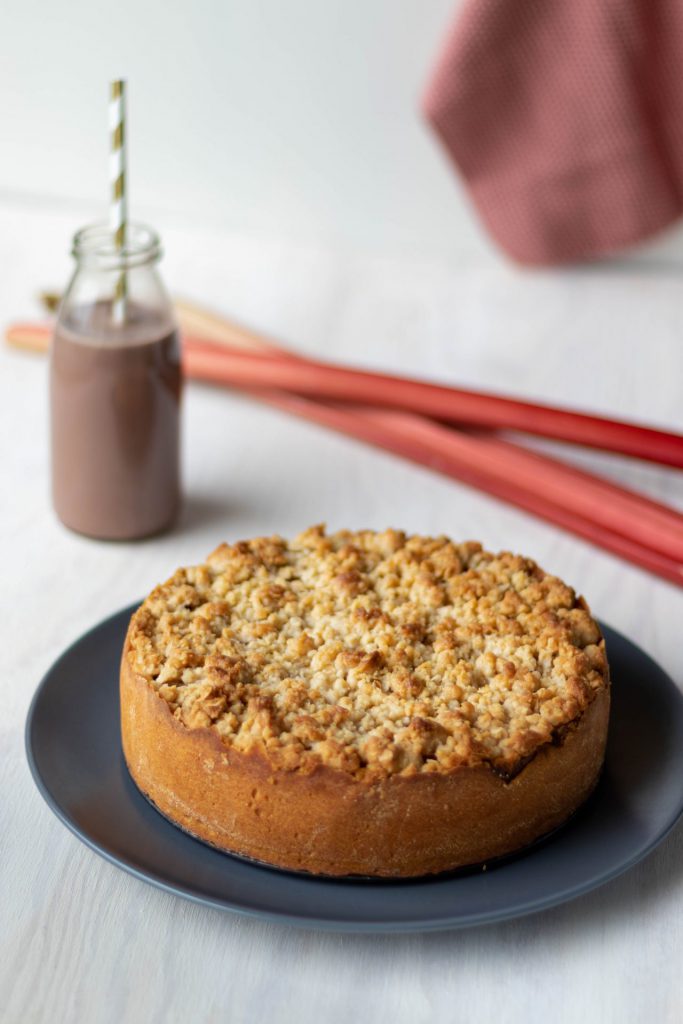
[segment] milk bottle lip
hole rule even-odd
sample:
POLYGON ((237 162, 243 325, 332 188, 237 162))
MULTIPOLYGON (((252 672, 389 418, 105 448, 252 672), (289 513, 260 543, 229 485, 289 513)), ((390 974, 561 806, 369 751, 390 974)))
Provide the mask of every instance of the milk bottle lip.
POLYGON ((147 226, 136 222, 130 222, 127 226, 126 241, 123 249, 117 248, 111 227, 105 222, 85 226, 75 234, 72 247, 72 255, 82 264, 94 264, 105 270, 126 269, 157 261, 162 255, 160 239, 156 232, 147 226))

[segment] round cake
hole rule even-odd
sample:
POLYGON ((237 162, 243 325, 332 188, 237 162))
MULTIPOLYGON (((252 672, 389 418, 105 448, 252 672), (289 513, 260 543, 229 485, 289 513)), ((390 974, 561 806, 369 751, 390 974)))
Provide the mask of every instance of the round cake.
POLYGON ((488 553, 477 543, 408 535, 396 530, 327 533, 317 525, 289 541, 276 536, 220 545, 201 565, 182 569, 152 592, 132 617, 121 662, 121 713, 123 747, 129 770, 140 791, 173 823, 218 848, 282 868, 319 874, 411 877, 476 865, 520 850, 561 825, 591 793, 603 764, 609 712, 609 680, 603 640, 583 598, 524 556, 488 553))

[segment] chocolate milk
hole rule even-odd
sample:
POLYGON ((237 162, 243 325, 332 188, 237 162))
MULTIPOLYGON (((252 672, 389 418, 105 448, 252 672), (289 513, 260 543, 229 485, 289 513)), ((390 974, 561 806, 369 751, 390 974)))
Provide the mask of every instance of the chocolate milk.
POLYGON ((128 302, 125 324, 114 325, 110 301, 71 307, 59 321, 51 346, 51 399, 52 483, 54 507, 65 525, 81 533, 101 539, 133 539, 159 532, 171 524, 179 506, 179 413, 181 381, 179 340, 174 325, 165 313, 128 302))

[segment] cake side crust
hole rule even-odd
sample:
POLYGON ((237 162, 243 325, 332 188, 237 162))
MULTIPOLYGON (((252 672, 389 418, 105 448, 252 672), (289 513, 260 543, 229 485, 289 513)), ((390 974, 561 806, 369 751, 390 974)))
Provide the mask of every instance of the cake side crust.
POLYGON ((451 870, 505 855, 526 846, 564 822, 589 795, 598 778, 604 757, 609 711, 609 686, 599 689, 589 707, 552 742, 540 747, 513 779, 506 781, 489 764, 462 765, 448 772, 397 774, 367 780, 320 763, 309 770, 286 771, 273 765, 261 746, 243 752, 225 744, 213 728, 189 729, 171 713, 167 702, 132 668, 130 645, 127 637, 121 664, 121 723, 124 754, 130 773, 139 788, 166 816, 191 833, 219 848, 286 868, 319 874, 409 877, 451 870))

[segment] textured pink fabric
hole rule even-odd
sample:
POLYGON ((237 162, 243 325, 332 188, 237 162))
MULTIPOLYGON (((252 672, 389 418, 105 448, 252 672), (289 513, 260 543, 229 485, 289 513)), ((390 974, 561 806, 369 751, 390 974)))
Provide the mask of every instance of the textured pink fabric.
POLYGON ((465 179, 484 222, 499 244, 519 262, 550 264, 597 257, 632 245, 661 229, 683 213, 683 0, 466 0, 429 82, 423 109, 465 179))

